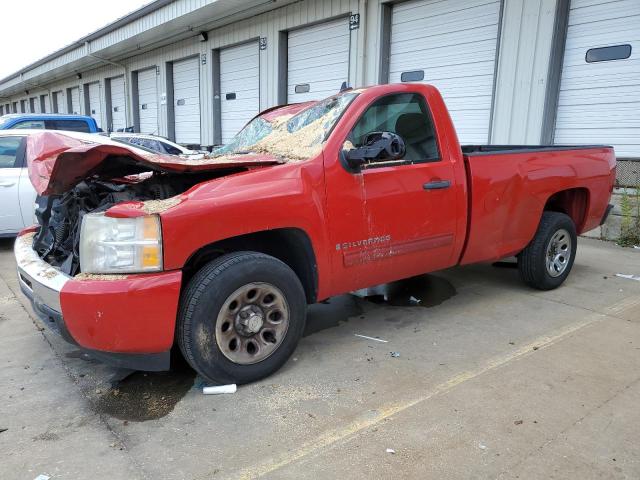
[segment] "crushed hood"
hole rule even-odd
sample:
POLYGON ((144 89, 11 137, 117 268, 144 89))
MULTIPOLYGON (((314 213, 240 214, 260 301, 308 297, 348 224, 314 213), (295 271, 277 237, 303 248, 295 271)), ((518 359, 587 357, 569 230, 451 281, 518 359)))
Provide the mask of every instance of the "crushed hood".
POLYGON ((170 155, 154 153, 114 141, 102 135, 52 131, 40 131, 28 134, 26 153, 30 179, 39 195, 52 195, 64 193, 86 178, 93 177, 109 179, 124 177, 150 171, 177 173, 201 172, 242 167, 248 168, 279 164, 284 162, 273 156, 264 154, 244 154, 188 159, 170 155))

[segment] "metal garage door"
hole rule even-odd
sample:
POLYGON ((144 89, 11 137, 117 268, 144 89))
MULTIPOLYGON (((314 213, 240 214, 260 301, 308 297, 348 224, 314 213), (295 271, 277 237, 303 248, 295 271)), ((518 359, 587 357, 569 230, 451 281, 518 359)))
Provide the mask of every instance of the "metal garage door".
POLYGON ((101 125, 101 118, 102 114, 101 112, 100 89, 100 85, 99 81, 94 83, 89 84, 88 88, 89 112, 90 116, 94 118, 97 123, 99 128, 101 125))
POLYGON ((150 134, 158 134, 158 107, 157 80, 156 67, 144 70, 138 72, 138 100, 139 122, 139 129, 141 133, 150 134))
POLYGON ((640 2, 636 0, 625 0, 614 2, 590 0, 572 0, 570 12, 560 89, 554 141, 558 143, 594 143, 613 144, 619 158, 640 158, 640 2))
POLYGON ((349 57, 350 33, 348 19, 344 18, 288 32, 288 70, 287 95, 289 103, 320 99, 338 93, 343 82, 348 82, 349 72, 349 57))
POLYGON ((259 47, 257 41, 246 44, 221 50, 220 55, 220 81, 221 103, 221 122, 222 144, 226 143, 254 116, 259 112, 259 47))
POLYGON ((173 67, 174 101, 175 131, 175 142, 182 144, 200 144, 200 128, 199 61, 197 57, 174 62, 173 67))
POLYGON ((392 11, 389 74, 389 82, 418 81, 435 85, 442 93, 457 130, 460 141, 464 143, 484 144, 488 142, 490 125, 501 2, 497 0, 460 0, 452 1, 430 0, 414 0, 394 5, 392 11))
POLYGON ((126 126, 125 90, 124 78, 125 77, 121 76, 110 79, 111 119, 111 131, 125 130, 126 126))
POLYGON ((70 97, 71 105, 71 111, 68 113, 80 114, 80 92, 78 87, 73 87, 68 90, 70 97))

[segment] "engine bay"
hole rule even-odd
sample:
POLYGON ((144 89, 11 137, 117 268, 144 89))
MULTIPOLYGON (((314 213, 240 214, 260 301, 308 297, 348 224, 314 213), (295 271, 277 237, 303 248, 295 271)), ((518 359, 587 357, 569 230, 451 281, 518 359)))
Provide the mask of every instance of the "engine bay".
POLYGON ((44 261, 68 275, 74 276, 80 273, 79 248, 81 227, 83 218, 86 214, 104 212, 116 204, 131 201, 156 201, 168 199, 184 192, 201 182, 240 171, 245 169, 235 169, 231 171, 218 170, 214 172, 186 174, 146 173, 117 180, 108 181, 95 178, 85 179, 63 194, 37 197, 35 214, 39 227, 34 237, 33 248, 44 261))

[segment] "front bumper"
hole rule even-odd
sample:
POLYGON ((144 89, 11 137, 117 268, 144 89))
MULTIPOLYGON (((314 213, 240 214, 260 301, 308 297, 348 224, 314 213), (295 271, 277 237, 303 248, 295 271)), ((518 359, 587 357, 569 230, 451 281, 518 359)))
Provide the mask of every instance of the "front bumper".
POLYGON ((29 299, 35 312, 45 325, 71 343, 76 345, 97 359, 119 367, 153 371, 167 370, 170 365, 170 352, 173 342, 181 282, 181 271, 122 276, 103 276, 97 275, 81 280, 66 275, 42 260, 32 248, 33 233, 17 237, 14 248, 20 288, 29 299))

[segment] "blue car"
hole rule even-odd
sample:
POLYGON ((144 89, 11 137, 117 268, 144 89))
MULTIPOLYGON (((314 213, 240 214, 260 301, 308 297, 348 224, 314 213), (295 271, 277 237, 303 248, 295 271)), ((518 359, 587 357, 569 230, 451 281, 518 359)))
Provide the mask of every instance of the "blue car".
POLYGON ((17 129, 36 129, 59 130, 71 131, 87 133, 97 133, 103 131, 98 126, 94 118, 82 115, 62 114, 26 114, 8 114, 0 117, 0 130, 17 129))

